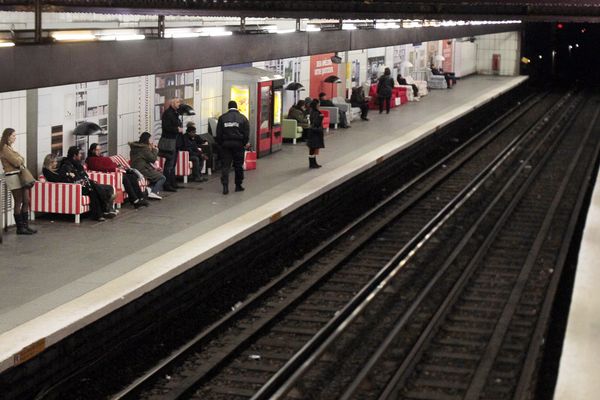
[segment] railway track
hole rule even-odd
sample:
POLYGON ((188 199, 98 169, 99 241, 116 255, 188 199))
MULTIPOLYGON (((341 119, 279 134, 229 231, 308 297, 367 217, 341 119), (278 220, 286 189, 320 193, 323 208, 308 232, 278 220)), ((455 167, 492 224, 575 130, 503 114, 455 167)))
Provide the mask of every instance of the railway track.
MULTIPOLYGON (((550 138, 559 137, 575 113, 581 96, 550 93, 533 97, 486 128, 481 133, 392 196, 386 201, 292 267, 288 273, 252 297, 231 314, 197 337, 166 360, 118 394, 115 398, 189 398, 218 399, 290 397, 301 398, 377 398, 376 393, 404 393, 401 388, 420 371, 419 356, 424 352, 418 350, 403 372, 390 376, 388 356, 401 361, 409 351, 392 343, 398 338, 386 335, 391 332, 401 333, 403 328, 394 328, 399 321, 412 330, 413 341, 431 342, 419 335, 431 320, 426 311, 440 310, 431 304, 449 299, 450 283, 460 280, 460 268, 450 268, 452 259, 467 262, 471 258, 455 249, 464 247, 477 255, 477 248, 466 239, 483 235, 473 225, 493 230, 494 224, 484 220, 482 212, 501 213, 490 205, 489 197, 501 195, 516 199, 515 189, 502 191, 503 186, 526 180, 537 158, 548 157, 551 140, 540 141, 543 132, 551 131, 550 138), (449 286, 443 291, 431 284, 435 278, 449 286), (442 277, 440 266, 447 266, 449 276, 442 277), (383 350, 376 350, 382 342, 388 344, 383 350), (511 174, 517 167, 523 176, 511 174), (414 315, 416 319, 409 323, 407 315, 414 315), (377 296, 371 294, 374 288, 380 288, 377 296), (435 250, 443 242, 446 250, 435 250), (537 151, 530 154, 532 145, 537 151), (403 262, 407 255, 411 262, 403 262)), ((491 295, 495 292, 480 289, 465 299, 493 301, 491 295)), ((437 332, 438 328, 432 325, 428 331, 437 332)), ((467 319, 467 325, 479 322, 467 319)))

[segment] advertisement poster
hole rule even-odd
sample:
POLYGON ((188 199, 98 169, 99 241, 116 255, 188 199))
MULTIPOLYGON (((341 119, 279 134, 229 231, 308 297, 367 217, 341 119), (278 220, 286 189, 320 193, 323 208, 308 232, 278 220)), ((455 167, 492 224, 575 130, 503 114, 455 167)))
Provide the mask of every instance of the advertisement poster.
POLYGON ((335 55, 334 53, 329 53, 325 54, 310 56, 310 98, 318 98, 319 92, 325 92, 331 95, 331 93, 335 90, 331 87, 336 84, 322 82, 329 76, 335 75, 339 77, 338 72, 338 64, 334 64, 331 60, 331 57, 335 55))
POLYGON ((250 117, 249 112, 249 90, 248 86, 238 86, 234 85, 231 87, 230 96, 231 100, 233 100, 237 102, 239 112, 244 115, 248 118, 250 117))
POLYGON ((453 58, 453 44, 452 40, 444 40, 443 42, 442 55, 445 59, 442 64, 443 71, 450 72, 454 71, 453 58))
POLYGON ((378 80, 379 76, 383 74, 383 68, 385 63, 385 59, 384 55, 379 57, 368 57, 367 62, 368 78, 373 82, 378 80))

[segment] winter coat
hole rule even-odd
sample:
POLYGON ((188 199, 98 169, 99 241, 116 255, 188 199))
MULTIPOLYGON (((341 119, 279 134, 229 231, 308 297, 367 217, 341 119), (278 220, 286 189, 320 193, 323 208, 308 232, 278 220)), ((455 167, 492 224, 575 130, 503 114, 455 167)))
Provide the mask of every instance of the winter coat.
POLYGON ((18 171, 24 168, 24 158, 9 145, 4 145, 0 153, 0 159, 5 173, 11 172, 18 171))
POLYGON ((391 97, 393 92, 394 82, 393 78, 389 75, 384 75, 379 78, 377 88, 377 93, 378 97, 382 97, 384 98, 391 97))
POLYGON ((181 150, 188 151, 191 155, 199 157, 203 154, 202 153, 199 149, 199 146, 197 140, 196 142, 197 134, 193 139, 189 133, 185 133, 187 134, 182 135, 182 142, 183 144, 181 150))
POLYGON ((129 142, 130 150, 130 166, 138 170, 145 177, 150 181, 154 182, 158 180, 163 176, 161 172, 157 171, 153 164, 157 159, 158 149, 152 149, 146 144, 135 142, 129 142))
POLYGON ((113 172, 117 170, 118 166, 112 159, 108 157, 98 156, 90 156, 85 160, 89 170, 103 172, 113 172))
POLYGON ((74 183, 78 182, 84 184, 85 187, 89 181, 89 178, 82 165, 80 162, 66 157, 62 159, 62 160, 58 169, 57 174, 62 178, 63 182, 74 183))
POLYGON ((217 127, 216 141, 221 146, 227 148, 240 148, 245 146, 249 141, 249 120, 236 109, 230 109, 228 112, 220 116, 218 120, 217 127))
POLYGON ((44 167, 42 170, 42 173, 45 178, 47 182, 60 183, 70 183, 70 181, 56 172, 52 171, 51 170, 44 167))
POLYGON ((363 104, 367 102, 363 90, 353 90, 352 93, 350 101, 351 101, 351 106, 354 107, 359 107, 363 104))
POLYGON ((310 125, 310 129, 307 135, 307 139, 306 143, 309 148, 314 148, 316 149, 325 147, 324 143, 323 130, 323 114, 318 110, 311 109, 310 118, 311 123, 310 125))
POLYGON ((302 109, 295 107, 297 106, 292 106, 289 111, 288 114, 288 119, 293 119, 297 121, 299 126, 303 128, 308 128, 310 125, 307 116, 302 109))
POLYGON ((162 137, 169 139, 178 139, 180 133, 178 128, 183 127, 183 124, 179 117, 179 115, 176 110, 170 107, 164 111, 162 117, 162 137))

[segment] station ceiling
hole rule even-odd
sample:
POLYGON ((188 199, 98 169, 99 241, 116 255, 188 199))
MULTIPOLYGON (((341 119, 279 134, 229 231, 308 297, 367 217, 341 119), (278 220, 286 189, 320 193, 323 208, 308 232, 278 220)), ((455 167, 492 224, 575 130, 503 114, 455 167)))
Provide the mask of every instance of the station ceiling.
POLYGON ((88 12, 128 14, 198 15, 298 18, 345 18, 389 18, 482 19, 518 18, 525 20, 551 21, 555 20, 600 22, 600 0, 541 0, 519 1, 503 0, 487 1, 443 0, 305 0, 0 0, 0 9, 9 10, 32 11, 39 2, 44 12, 88 12))

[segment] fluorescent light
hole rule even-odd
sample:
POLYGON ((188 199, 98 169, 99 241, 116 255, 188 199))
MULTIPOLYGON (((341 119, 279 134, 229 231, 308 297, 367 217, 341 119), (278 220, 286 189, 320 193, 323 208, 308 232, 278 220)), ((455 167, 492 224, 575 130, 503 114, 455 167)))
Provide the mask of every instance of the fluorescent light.
POLYGON ((225 28, 223 27, 205 27, 207 28, 202 28, 200 31, 200 36, 230 36, 234 33, 233 32, 225 30, 225 28))
POLYGON ((308 32, 317 32, 321 31, 321 28, 319 26, 313 25, 307 25, 306 30, 308 32))
POLYGON ((195 38, 201 36, 201 32, 193 32, 189 31, 187 32, 183 31, 179 31, 177 32, 165 32, 165 37, 168 38, 195 38))
POLYGON ((383 23, 377 22, 375 25, 375 29, 396 29, 400 27, 398 24, 391 22, 387 23, 383 23))
POLYGON ((11 47, 15 46, 15 43, 13 42, 7 41, 5 42, 0 42, 0 47, 11 47))
POLYGON ((102 41, 124 41, 137 40, 141 40, 145 39, 145 35, 137 34, 117 34, 115 35, 104 35, 98 36, 98 39, 102 41))
POLYGON ((89 32, 54 32, 51 36, 58 41, 93 41, 97 39, 95 35, 89 32))
POLYGON ((355 24, 345 23, 342 24, 342 29, 345 30, 356 30, 357 28, 355 24))
POLYGON ((294 29, 287 29, 283 30, 279 30, 271 31, 271 33, 284 34, 296 32, 296 30, 294 29))

